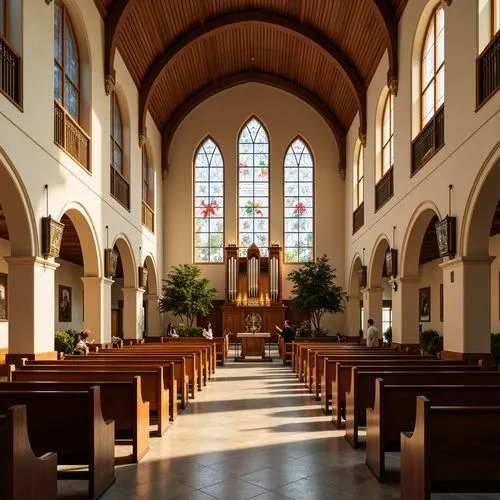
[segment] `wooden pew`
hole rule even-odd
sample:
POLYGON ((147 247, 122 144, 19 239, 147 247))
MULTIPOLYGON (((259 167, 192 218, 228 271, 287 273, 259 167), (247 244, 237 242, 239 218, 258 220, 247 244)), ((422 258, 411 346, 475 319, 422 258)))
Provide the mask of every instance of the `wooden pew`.
MULTIPOLYGON (((89 496, 94 499, 100 498, 115 481, 114 454, 114 421, 105 421, 102 414, 100 388, 96 386, 87 391, 55 392, 41 391, 43 392, 16 391, 0 392, 0 412, 4 412, 10 407, 21 404, 27 406, 27 426, 31 446, 35 455, 41 455, 48 450, 54 450, 57 454, 57 465, 87 465, 89 470, 58 470, 57 475, 58 479, 77 479, 89 481, 89 496)), ((25 476, 24 480, 31 481, 32 479, 25 476)))
POLYGON ((8 409, 0 417, 0 497, 4 500, 54 500, 57 496, 57 453, 46 453, 39 457, 34 454, 29 439, 27 423, 26 405, 17 405, 8 409))
POLYGON ((115 381, 132 381, 135 376, 140 376, 143 399, 149 402, 150 413, 156 412, 157 418, 157 435, 161 436, 167 431, 169 418, 168 410, 169 404, 169 391, 164 387, 162 367, 147 367, 130 365, 128 371, 125 367, 101 368, 97 369, 91 368, 83 368, 67 366, 62 369, 40 370, 29 369, 32 365, 12 372, 12 381, 37 381, 94 382, 97 386, 100 382, 115 381))
MULTIPOLYGON (((350 385, 350 377, 351 373, 350 368, 337 368, 337 362, 346 367, 367 365, 392 364, 416 364, 432 362, 444 365, 445 363, 434 358, 423 357, 418 355, 384 355, 380 354, 375 356, 362 354, 360 355, 349 355, 339 354, 335 355, 331 353, 328 358, 323 358, 323 373, 321 377, 321 392, 320 396, 321 406, 326 415, 330 413, 330 399, 332 403, 333 412, 336 416, 345 400, 345 394, 346 390, 350 385), (338 379, 341 385, 338 388, 333 384, 337 384, 338 379), (333 398, 333 394, 340 394, 340 397, 333 398), (340 378, 337 374, 338 370, 340 374, 340 378)), ((446 362, 446 363, 464 365, 463 361, 446 362)), ((334 422, 338 421, 334 418, 334 422)))
POLYGON ((387 384, 406 385, 500 385, 500 372, 468 371, 460 369, 460 371, 450 370, 438 370, 434 367, 428 370, 394 372, 396 371, 366 371, 353 367, 352 372, 351 388, 346 397, 346 440, 355 448, 359 446, 358 431, 360 426, 366 425, 366 408, 373 408, 375 395, 375 380, 382 377, 387 384))
MULTIPOLYGON (((149 426, 149 402, 144 402, 142 397, 140 376, 135 376, 131 382, 124 381, 118 382, 99 382, 101 397, 101 406, 104 420, 115 420, 115 440, 127 439, 132 441, 133 452, 131 457, 136 464, 149 450, 149 441, 150 437, 149 426)), ((56 382, 52 381, 22 382, 0 382, 0 391, 88 391, 96 382, 56 382)))
POLYGON ((198 344, 203 346, 208 345, 213 348, 212 357, 214 361, 213 368, 213 373, 215 373, 216 362, 220 361, 222 365, 226 362, 229 349, 228 335, 225 334, 221 337, 215 337, 212 339, 206 339, 198 337, 193 338, 191 337, 180 337, 176 338, 168 337, 160 337, 160 343, 167 345, 187 345, 198 344))
POLYGON ((145 367, 163 367, 164 385, 169 390, 169 417, 171 421, 174 421, 178 414, 177 405, 177 381, 175 377, 175 368, 173 363, 152 358, 142 359, 134 358, 132 362, 130 358, 112 357, 108 357, 102 356, 97 359, 93 356, 76 356, 69 359, 66 358, 58 361, 36 360, 30 360, 23 358, 21 367, 35 367, 33 369, 40 369, 44 370, 59 369, 68 366, 75 366, 86 369, 94 369, 120 367, 124 366, 128 370, 130 365, 145 367))
POLYGON ((367 426, 366 441, 366 464, 381 483, 385 478, 385 451, 400 451, 400 432, 411 432, 415 426, 416 412, 415 400, 417 396, 422 395, 429 399, 434 406, 500 406, 500 385, 386 385, 383 379, 377 378, 375 385, 375 396, 374 407, 366 409, 366 422, 367 426))
POLYGON ((401 433, 401 499, 406 500, 430 500, 432 492, 500 492, 500 479, 498 453, 500 446, 500 406, 431 406, 432 402, 422 396, 416 398, 416 419, 413 433, 401 433))

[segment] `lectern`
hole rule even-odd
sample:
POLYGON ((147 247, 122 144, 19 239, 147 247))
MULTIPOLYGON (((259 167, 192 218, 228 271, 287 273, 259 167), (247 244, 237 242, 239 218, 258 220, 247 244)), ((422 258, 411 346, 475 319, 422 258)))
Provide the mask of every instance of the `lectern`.
POLYGON ((276 337, 275 330, 275 325, 283 326, 286 310, 282 301, 282 248, 277 244, 273 244, 269 247, 268 256, 262 256, 260 250, 256 245, 252 244, 245 253, 235 245, 228 245, 225 249, 226 277, 226 293, 225 302, 222 308, 222 316, 223 330, 234 333, 243 332, 255 333, 262 332, 272 332, 271 338, 276 337))

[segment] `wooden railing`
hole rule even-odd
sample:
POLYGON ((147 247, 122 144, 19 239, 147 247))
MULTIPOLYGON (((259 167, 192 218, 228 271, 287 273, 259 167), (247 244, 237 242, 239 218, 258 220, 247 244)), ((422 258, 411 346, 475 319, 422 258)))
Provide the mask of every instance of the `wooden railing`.
POLYGON ((364 223, 364 202, 362 202, 353 213, 353 234, 357 232, 363 225, 364 223))
POLYGON ((76 161, 84 168, 90 172, 90 138, 76 122, 57 101, 54 101, 54 142, 63 149, 76 161))
POLYGON ((413 174, 419 170, 444 144, 444 103, 437 111, 433 117, 412 143, 412 156, 411 173, 413 174))
POLYGON ((480 106, 500 88, 500 30, 479 56, 477 60, 477 106, 480 106))
POLYGON ((375 187, 375 211, 379 210, 393 195, 393 167, 391 167, 386 173, 378 182, 375 187))
POLYGON ((129 184, 125 178, 111 165, 110 168, 110 191, 112 196, 126 208, 129 209, 130 207, 130 188, 129 184))
POLYGON ((146 227, 152 232, 154 232, 154 212, 152 208, 144 201, 142 201, 142 224, 146 227))
POLYGON ((1 92, 14 102, 20 106, 21 104, 21 56, 10 45, 0 33, 0 92, 1 92))

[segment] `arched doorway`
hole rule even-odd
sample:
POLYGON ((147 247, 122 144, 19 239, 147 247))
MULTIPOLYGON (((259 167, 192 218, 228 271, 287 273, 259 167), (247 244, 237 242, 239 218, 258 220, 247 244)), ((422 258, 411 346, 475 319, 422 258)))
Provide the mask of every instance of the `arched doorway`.
POLYGON ((145 323, 144 328, 145 336, 156 337, 161 335, 160 313, 158 309, 159 289, 157 270, 153 257, 149 255, 145 259, 143 265, 147 270, 148 279, 144 297, 144 301, 145 323))
POLYGON ((439 255, 435 225, 441 219, 436 205, 429 201, 421 204, 411 217, 403 242, 400 277, 397 281, 398 289, 393 295, 393 342, 402 349, 416 350, 418 348, 420 330, 433 328, 443 334, 442 315, 440 308, 440 291, 442 283, 442 272, 440 266, 442 259, 439 255))
POLYGON ((347 333, 348 337, 352 337, 354 339, 358 339, 359 337, 361 325, 361 306, 362 296, 359 281, 359 271, 362 265, 361 257, 357 254, 356 254, 353 259, 350 270, 347 307, 347 333))

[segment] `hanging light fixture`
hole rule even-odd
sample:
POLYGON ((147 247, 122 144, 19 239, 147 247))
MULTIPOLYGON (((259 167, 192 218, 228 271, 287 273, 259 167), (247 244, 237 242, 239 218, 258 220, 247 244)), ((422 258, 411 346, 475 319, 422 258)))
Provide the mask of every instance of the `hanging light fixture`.
MULTIPOLYGON (((138 266, 138 282, 139 288, 141 288, 145 290, 147 288, 148 276, 148 269, 144 266, 138 266)), ((139 249, 139 259, 142 264, 142 246, 140 246, 139 249)))
POLYGON ((45 189, 46 205, 46 217, 42 217, 42 253, 45 259, 52 257, 59 257, 60 250, 64 228, 64 224, 52 218, 50 214, 48 214, 49 209, 48 206, 49 197, 47 184, 45 184, 44 189, 45 189))
POLYGON ((363 248, 363 253, 362 264, 359 269, 358 272, 358 277, 359 287, 362 288, 366 288, 367 284, 367 267, 364 263, 365 253, 365 248, 363 248))
MULTIPOLYGON (((105 277, 111 279, 116 276, 118 257, 118 253, 110 248, 106 248, 105 251, 105 277)), ((109 243, 109 227, 110 226, 106 225, 106 247, 108 247, 109 243)))
POLYGON ((435 224, 435 228, 439 252, 440 257, 448 256, 452 258, 456 255, 456 217, 451 216, 452 205, 451 207, 452 199, 452 193, 453 185, 448 185, 449 193, 449 212, 447 216, 435 224))

